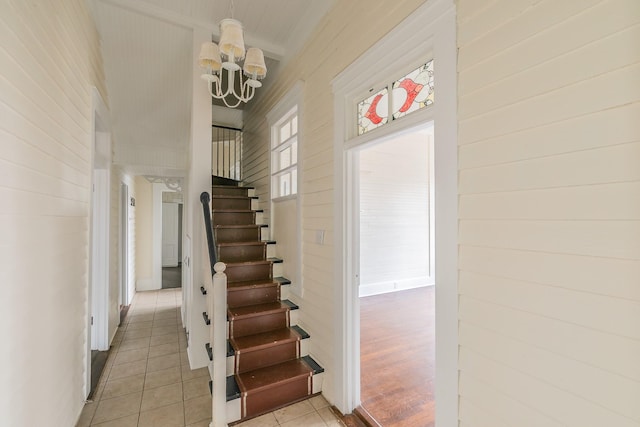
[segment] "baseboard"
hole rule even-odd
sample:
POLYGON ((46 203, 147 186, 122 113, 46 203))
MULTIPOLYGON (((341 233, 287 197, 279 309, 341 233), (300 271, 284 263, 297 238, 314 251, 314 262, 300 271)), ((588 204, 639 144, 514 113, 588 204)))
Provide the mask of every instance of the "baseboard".
POLYGON ((153 282, 153 278, 145 278, 141 279, 137 279, 136 282, 136 292, 140 291, 144 291, 157 290, 161 289, 161 286, 155 286, 153 282))
POLYGON ((349 414, 345 415, 340 412, 335 406, 330 406, 330 409, 336 417, 340 419, 343 425, 347 427, 372 427, 367 425, 354 413, 349 414))
POLYGON ((430 286, 434 284, 433 279, 427 276, 417 277, 406 279, 393 280, 367 284, 361 284, 359 288, 359 296, 361 297, 382 294, 396 291, 412 289, 422 287, 430 286))
POLYGON ((375 419, 366 409, 361 406, 354 409, 353 414, 358 417, 359 420, 368 427, 382 427, 375 419))

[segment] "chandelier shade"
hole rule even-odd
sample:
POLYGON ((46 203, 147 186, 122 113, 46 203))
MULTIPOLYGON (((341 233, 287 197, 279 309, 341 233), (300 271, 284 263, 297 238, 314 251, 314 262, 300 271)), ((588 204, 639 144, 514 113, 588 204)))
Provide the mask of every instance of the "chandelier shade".
POLYGON ((202 68, 207 69, 211 71, 219 71, 221 67, 222 62, 218 45, 212 42, 206 42, 202 44, 202 45, 199 57, 199 64, 202 68))
POLYGON ((245 50, 243 32, 242 26, 238 20, 228 18, 221 21, 219 25, 221 35, 219 44, 220 52, 229 58, 233 63, 234 59, 241 60, 245 57, 245 50))
POLYGON ((249 48, 247 51, 245 60, 244 65, 244 71, 246 76, 261 79, 265 77, 267 69, 265 64, 263 52, 257 48, 249 48))
POLYGON ((222 100, 227 107, 235 108, 242 102, 247 102, 254 97, 256 89, 263 85, 259 80, 266 76, 267 70, 262 50, 254 47, 245 49, 242 23, 230 17, 219 22, 220 36, 219 45, 209 41, 202 44, 198 62, 205 72, 201 77, 207 82, 210 95, 214 98, 222 100), (237 62, 245 59, 242 67, 237 62))

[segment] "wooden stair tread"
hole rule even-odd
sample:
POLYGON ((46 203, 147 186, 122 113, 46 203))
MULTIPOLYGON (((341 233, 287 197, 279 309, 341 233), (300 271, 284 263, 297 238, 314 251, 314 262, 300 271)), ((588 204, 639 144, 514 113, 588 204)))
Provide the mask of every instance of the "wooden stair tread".
POLYGON ((267 259, 263 259, 265 260, 242 261, 234 262, 230 262, 226 263, 227 267, 231 266, 233 267, 237 267, 253 265, 260 265, 271 264, 274 262, 267 259))
POLYGON ((256 197, 254 196, 234 195, 230 194, 214 194, 213 193, 212 198, 221 199, 252 199, 256 197))
POLYGON ((264 279, 266 280, 254 280, 233 282, 227 283, 228 290, 235 290, 249 288, 267 287, 279 284, 283 284, 283 282, 275 279, 271 280, 264 279))
POLYGON ((247 189, 254 189, 254 187, 250 186, 242 186, 234 185, 236 186, 228 185, 216 184, 212 184, 211 188, 213 189, 216 188, 221 188, 226 189, 230 188, 247 189))
POLYGON ((269 243, 261 241, 255 240, 253 241, 243 241, 229 242, 225 242, 217 243, 217 246, 222 247, 246 246, 265 246, 269 243))
POLYGON ((212 214, 221 213, 257 213, 262 212, 265 210, 261 209, 212 209, 212 214))
POLYGON ((228 314, 230 319, 236 319, 242 317, 244 318, 285 311, 292 309, 290 305, 283 301, 276 301, 278 302, 273 302, 261 304, 236 307, 228 307, 228 314))
POLYGON ((255 228, 260 228, 264 226, 261 224, 217 224, 212 227, 217 228, 231 228, 236 229, 255 228))
POLYGON ((270 346, 277 345, 287 342, 298 341, 303 338, 296 332, 290 328, 282 328, 263 333, 235 338, 231 338, 230 340, 235 350, 238 354, 244 351, 251 350, 256 350, 270 346))
POLYGON ((311 377, 314 371, 301 359, 294 359, 275 365, 235 375, 242 394, 248 394, 270 387, 271 385, 289 381, 301 377, 311 377))

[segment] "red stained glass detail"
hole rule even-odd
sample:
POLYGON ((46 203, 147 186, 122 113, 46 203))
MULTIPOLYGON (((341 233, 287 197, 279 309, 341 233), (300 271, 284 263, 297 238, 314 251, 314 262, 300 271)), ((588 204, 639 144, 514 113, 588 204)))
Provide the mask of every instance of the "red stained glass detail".
POLYGON ((377 106, 380 100, 383 96, 382 94, 377 94, 374 98, 371 103, 370 107, 364 115, 364 117, 368 118, 373 124, 377 125, 384 119, 378 115, 376 111, 377 106))
POLYGON ((404 103, 399 109, 400 112, 406 112, 411 106, 411 105, 417 96, 424 86, 421 84, 415 83, 412 79, 406 78, 397 86, 406 90, 407 94, 407 97, 404 103))

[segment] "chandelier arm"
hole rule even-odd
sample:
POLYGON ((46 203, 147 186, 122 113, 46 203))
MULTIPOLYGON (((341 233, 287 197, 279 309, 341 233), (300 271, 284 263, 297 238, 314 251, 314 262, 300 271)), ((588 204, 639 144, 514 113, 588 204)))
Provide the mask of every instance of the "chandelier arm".
MULTIPOLYGON (((235 72, 234 72, 230 70, 226 70, 227 76, 227 87, 222 97, 225 98, 230 94, 232 94, 237 98, 236 94, 235 93, 235 72)), ((221 72, 221 76, 222 78, 222 74, 221 72)))
POLYGON ((249 85, 247 80, 246 82, 245 80, 245 87, 246 91, 245 100, 244 102, 248 102, 249 101, 254 97, 255 93, 255 88, 249 85))
POLYGON ((234 108, 238 107, 243 100, 239 98, 235 97, 235 93, 234 96, 237 100, 238 101, 234 104, 233 105, 228 102, 227 99, 229 97, 224 97, 220 98, 228 108, 234 108))
POLYGON ((240 70, 240 94, 239 98, 243 100, 245 102, 249 101, 248 100, 245 96, 244 92, 246 83, 247 83, 243 75, 242 70, 240 70))
POLYGON ((214 79, 210 80, 209 83, 209 92, 211 96, 219 100, 222 96, 221 89, 221 82, 218 76, 214 75, 214 79), (214 94, 213 88, 215 85, 215 92, 214 94))

